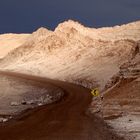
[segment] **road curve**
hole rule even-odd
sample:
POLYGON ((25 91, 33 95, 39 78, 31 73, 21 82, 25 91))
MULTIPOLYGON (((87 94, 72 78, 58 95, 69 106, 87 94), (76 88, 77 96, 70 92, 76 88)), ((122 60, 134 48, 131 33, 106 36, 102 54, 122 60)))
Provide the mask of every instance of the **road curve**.
POLYGON ((43 84, 48 83, 48 82, 61 88, 65 91, 65 95, 66 94, 62 100, 58 102, 53 104, 40 107, 37 108, 26 112, 19 116, 17 119, 10 122, 4 125, 0 125, 0 140, 120 140, 124 139, 117 136, 112 132, 108 130, 107 126, 101 119, 94 116, 90 115, 87 113, 87 109, 92 99, 92 95, 91 95, 89 90, 83 87, 68 83, 64 82, 47 79, 40 77, 17 73, 11 72, 2 72, 1 70, 0 74, 7 75, 24 79, 36 81, 43 84))

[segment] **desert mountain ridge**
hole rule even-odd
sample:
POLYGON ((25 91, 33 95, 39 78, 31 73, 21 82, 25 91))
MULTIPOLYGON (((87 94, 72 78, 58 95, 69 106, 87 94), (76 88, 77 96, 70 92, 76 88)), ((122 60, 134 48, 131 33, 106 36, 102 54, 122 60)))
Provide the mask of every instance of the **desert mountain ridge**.
MULTIPOLYGON (((123 64, 127 64, 131 62, 136 56, 139 58, 139 51, 140 29, 140 21, 135 22, 120 26, 99 28, 98 29, 86 27, 75 21, 70 20, 59 24, 53 32, 43 27, 34 32, 26 38, 24 42, 19 45, 20 46, 11 51, 1 60, 0 64, 0 68, 15 71, 33 74, 50 78, 55 79, 77 83, 91 88, 96 87, 103 89, 111 77, 118 74, 123 64)), ((139 59, 135 60, 139 61, 139 59)))
POLYGON ((75 31, 79 31, 77 32, 85 36, 88 36, 94 39, 109 40, 107 39, 114 41, 112 40, 126 39, 130 39, 139 40, 140 21, 138 21, 126 24, 119 26, 118 25, 113 27, 108 27, 96 28, 92 28, 86 27, 78 22, 76 22, 72 20, 69 20, 59 24, 56 28, 54 32, 64 32, 62 33, 70 32, 75 29, 75 31))
MULTIPOLYGON (((76 114, 82 115, 79 111, 81 102, 83 115, 83 111, 84 103, 90 95, 92 99, 89 109, 90 112, 98 118, 103 120, 110 126, 111 130, 116 131, 117 134, 122 137, 129 140, 140 140, 140 68, 140 21, 135 22, 119 26, 98 28, 89 28, 75 21, 70 20, 59 24, 54 31, 49 30, 43 27, 40 28, 31 34, 8 34, 0 35, 0 98, 1 106, 0 111, 2 115, 0 117, 0 122, 4 123, 11 118, 10 114, 17 113, 23 110, 34 107, 51 103, 62 98, 65 90, 70 94, 67 97, 66 103, 58 103, 56 108, 50 110, 53 114, 52 120, 54 118, 55 114, 62 119, 61 113, 69 115, 68 119, 75 118, 77 124, 79 117, 73 116, 73 111, 75 114, 75 108, 78 107, 76 114), (99 90, 99 96, 91 96, 90 90, 79 86, 69 84, 68 82, 84 86, 91 89, 96 88, 99 90), (53 85, 49 84, 47 78, 54 79, 51 81, 59 80, 53 85), (7 119, 4 115, 8 115, 7 119), (39 76, 43 77, 43 81, 40 77, 39 76), (72 113, 69 112, 71 109, 72 113), (47 80, 45 84, 45 79, 47 80), (53 87, 58 85, 58 87, 53 87)), ((43 110, 43 117, 37 114, 37 120, 35 116, 36 112, 33 113, 33 118, 39 122, 38 118, 41 118, 41 124, 49 124, 45 122, 50 112, 44 112, 44 109, 49 110, 47 105, 43 110)), ((89 123, 86 122, 85 129, 89 128, 89 123)), ((26 126, 31 125, 27 120, 26 126)), ((29 118, 32 124, 31 115, 29 118)), ((115 139, 111 135, 111 139, 115 139)), ((102 132, 103 129, 99 126, 102 132)), ((43 128, 43 133, 45 127, 40 127, 43 128)), ((84 121, 85 119, 85 113, 84 115, 84 121)), ((79 124, 78 126, 78 132, 79 130, 79 124)), ((17 128, 15 130, 17 134, 17 128)), ((23 131, 19 135, 23 134, 23 131)), ((9 132, 11 133, 11 128, 9 132)), ((20 127, 23 130, 23 127, 20 127)))

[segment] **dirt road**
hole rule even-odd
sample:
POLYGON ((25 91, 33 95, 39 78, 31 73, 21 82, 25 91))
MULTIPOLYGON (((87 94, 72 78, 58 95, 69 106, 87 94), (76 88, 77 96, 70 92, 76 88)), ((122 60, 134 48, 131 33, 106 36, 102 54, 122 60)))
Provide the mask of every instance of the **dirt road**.
POLYGON ((17 77, 19 77, 23 79, 33 80, 43 84, 48 83, 48 82, 61 88, 65 91, 65 95, 63 99, 59 102, 53 104, 40 107, 37 108, 26 112, 19 116, 15 119, 3 125, 0 125, 0 140, 121 140, 124 138, 120 138, 113 133, 114 132, 109 131, 107 126, 101 119, 94 116, 90 115, 87 113, 87 109, 92 99, 92 95, 91 95, 89 90, 80 86, 64 82, 56 81, 43 78, 39 77, 31 76, 23 74, 14 73, 10 72, 0 72, 1 74, 6 75, 17 77))

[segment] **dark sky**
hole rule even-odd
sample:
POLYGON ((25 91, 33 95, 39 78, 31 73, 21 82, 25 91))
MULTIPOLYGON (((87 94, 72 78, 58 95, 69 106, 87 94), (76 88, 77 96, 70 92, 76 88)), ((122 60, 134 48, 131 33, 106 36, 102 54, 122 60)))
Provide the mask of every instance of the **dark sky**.
POLYGON ((19 33, 22 32, 32 32, 41 26, 46 27, 53 30, 58 24, 59 23, 65 20, 70 19, 76 20, 87 26, 93 27, 110 26, 118 24, 126 23, 131 21, 140 20, 140 0, 0 0, 0 33, 13 32, 19 33))

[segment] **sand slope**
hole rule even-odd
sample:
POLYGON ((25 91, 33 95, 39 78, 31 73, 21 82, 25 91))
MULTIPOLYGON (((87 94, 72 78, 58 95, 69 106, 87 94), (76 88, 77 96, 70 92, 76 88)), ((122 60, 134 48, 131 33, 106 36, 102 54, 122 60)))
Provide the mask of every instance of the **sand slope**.
POLYGON ((9 52, 14 49, 18 47, 26 41, 26 40, 29 36, 29 34, 1 34, 0 37, 0 59, 4 57, 4 56, 8 54, 8 52, 9 52))
POLYGON ((62 23, 58 25, 54 32, 50 31, 47 29, 41 28, 32 34, 25 43, 24 42, 21 46, 10 53, 0 62, 0 67, 5 69, 37 75, 44 76, 50 78, 62 80, 80 84, 89 87, 98 87, 103 90, 107 82, 111 77, 119 72, 119 68, 122 64, 127 62, 131 60, 135 55, 135 51, 139 43, 138 42, 140 39, 140 21, 136 22, 125 25, 112 27, 95 29, 96 28, 88 28, 76 22, 69 20, 69 21, 62 23))

